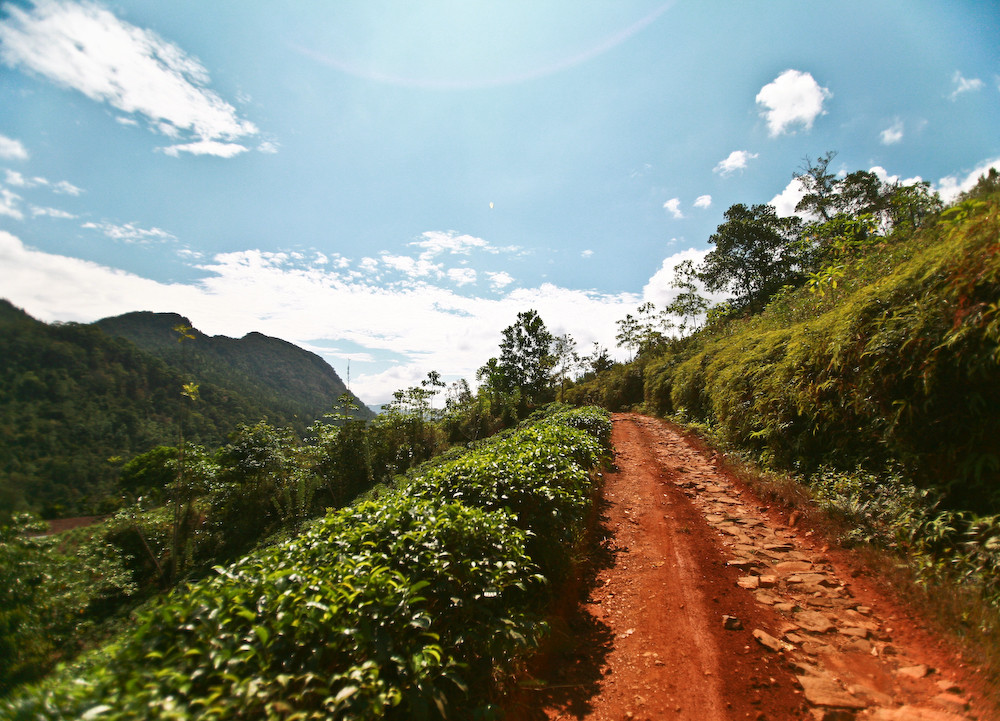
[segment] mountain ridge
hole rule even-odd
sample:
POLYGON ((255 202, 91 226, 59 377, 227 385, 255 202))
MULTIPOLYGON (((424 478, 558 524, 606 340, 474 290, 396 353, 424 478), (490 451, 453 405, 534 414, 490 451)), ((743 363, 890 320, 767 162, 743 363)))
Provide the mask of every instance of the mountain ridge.
MULTIPOLYGON (((242 339, 211 337, 193 330, 194 340, 178 345, 173 327, 186 319, 177 314, 129 314, 91 324, 41 322, 6 300, 0 299, 0 424, 0 511, 31 510, 50 518, 110 511, 118 495, 117 478, 119 464, 158 445, 178 445, 182 433, 186 441, 215 449, 241 424, 252 424, 263 419, 276 426, 287 426, 302 436, 311 423, 334 409, 346 389, 334 370, 317 355, 284 341, 253 332, 242 339), (195 403, 181 394, 184 384, 198 383, 201 398, 195 403)), ((355 398, 355 417, 367 419, 375 416, 355 398)))

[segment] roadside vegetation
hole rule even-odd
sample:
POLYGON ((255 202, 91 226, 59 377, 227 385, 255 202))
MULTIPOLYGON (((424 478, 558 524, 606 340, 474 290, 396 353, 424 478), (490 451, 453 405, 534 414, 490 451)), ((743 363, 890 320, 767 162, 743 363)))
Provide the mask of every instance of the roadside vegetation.
POLYGON ((307 524, 294 536, 264 546, 228 566, 215 566, 205 577, 184 584, 140 610, 135 626, 38 685, 22 689, 1 703, 7 718, 360 718, 489 717, 499 693, 545 631, 544 616, 561 579, 568 572, 610 443, 610 420, 602 410, 558 410, 380 491, 377 500, 362 501, 307 524))
POLYGON ((907 597, 939 612, 941 624, 991 658, 994 678, 1000 678, 1000 444, 1000 181, 995 170, 947 208, 924 186, 899 187, 862 171, 837 177, 829 171, 831 153, 805 167, 799 176, 808 191, 799 208, 809 221, 780 219, 766 206, 733 206, 711 241, 715 247, 693 275, 709 290, 727 289, 732 300, 707 311, 703 324, 679 334, 670 324, 680 315, 640 308, 637 327, 619 339, 634 344, 637 357, 567 391, 569 401, 597 403, 613 409, 638 408, 673 420, 694 430, 743 466, 757 469, 769 481, 755 481, 770 498, 823 516, 845 546, 887 554, 879 563, 898 579, 907 597))

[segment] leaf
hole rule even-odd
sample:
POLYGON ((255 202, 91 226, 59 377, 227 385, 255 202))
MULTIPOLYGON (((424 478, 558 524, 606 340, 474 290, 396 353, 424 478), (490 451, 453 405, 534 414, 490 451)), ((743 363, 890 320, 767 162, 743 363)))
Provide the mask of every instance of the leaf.
POLYGON ((334 701, 339 704, 356 694, 359 689, 357 686, 350 685, 352 686, 346 686, 339 691, 335 696, 334 701))

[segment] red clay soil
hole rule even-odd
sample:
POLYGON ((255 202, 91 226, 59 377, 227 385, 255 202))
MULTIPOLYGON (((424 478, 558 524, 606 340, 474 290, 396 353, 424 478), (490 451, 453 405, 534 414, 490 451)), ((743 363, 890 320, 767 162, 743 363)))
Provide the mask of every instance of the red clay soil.
MULTIPOLYGON (((549 644, 530 669, 506 712, 513 721, 539 721, 551 719, 720 721, 734 719, 975 719, 958 708, 953 716, 923 702, 943 690, 940 678, 961 678, 960 672, 940 667, 948 661, 934 648, 929 678, 903 679, 908 686, 901 691, 898 664, 916 664, 899 647, 902 642, 926 642, 928 638, 893 612, 891 621, 875 623, 857 612, 873 613, 866 604, 877 603, 866 588, 863 601, 842 602, 838 608, 875 630, 861 639, 842 634, 868 631, 828 629, 825 636, 809 635, 794 623, 815 614, 806 603, 775 604, 768 590, 747 587, 747 566, 734 565, 734 552, 750 543, 740 529, 727 529, 743 543, 733 542, 719 527, 719 516, 707 509, 691 486, 726 487, 727 503, 749 504, 750 525, 788 538, 804 561, 811 539, 791 537, 800 531, 777 525, 775 518, 719 467, 712 454, 699 449, 666 423, 642 416, 619 414, 614 417, 615 470, 606 474, 589 552, 577 588, 565 598, 565 610, 557 615, 549 644), (837 683, 832 699, 817 700, 815 684, 837 683), (836 665, 845 658, 853 673, 864 673, 861 685, 847 683, 848 672, 836 665), (752 634, 762 632, 782 648, 769 649, 752 634), (856 655, 842 653, 844 644, 868 644, 856 655), (884 655, 896 664, 890 671, 878 667, 884 655), (857 698, 865 699, 853 708, 845 707, 857 698), (840 709, 837 692, 848 699, 840 709)), ((796 594, 799 578, 779 579, 772 590, 796 594)), ((836 573, 835 564, 824 554, 814 570, 836 573)), ((857 578, 830 591, 849 598, 857 578)), ((751 573, 771 574, 768 566, 751 573)))
POLYGON ((104 520, 108 516, 85 516, 72 518, 54 519, 45 521, 48 526, 48 530, 38 535, 52 535, 76 528, 88 526, 104 520))

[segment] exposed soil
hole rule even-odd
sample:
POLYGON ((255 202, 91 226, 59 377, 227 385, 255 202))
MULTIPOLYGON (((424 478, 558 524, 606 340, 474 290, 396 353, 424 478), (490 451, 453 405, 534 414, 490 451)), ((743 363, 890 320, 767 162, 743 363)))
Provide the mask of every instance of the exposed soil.
POLYGON ((47 530, 37 535, 52 535, 76 528, 89 526, 104 520, 108 517, 106 516, 88 516, 48 520, 44 522, 49 525, 47 530))
POLYGON ((564 611, 555 618, 551 642, 533 666, 507 712, 515 721, 657 719, 712 721, 735 719, 852 719, 940 721, 993 717, 972 699, 961 663, 894 604, 883 598, 826 548, 816 548, 807 529, 789 527, 781 516, 767 508, 722 469, 712 453, 701 450, 665 422, 631 413, 614 415, 615 471, 606 474, 588 558, 575 593, 566 596, 564 611))

